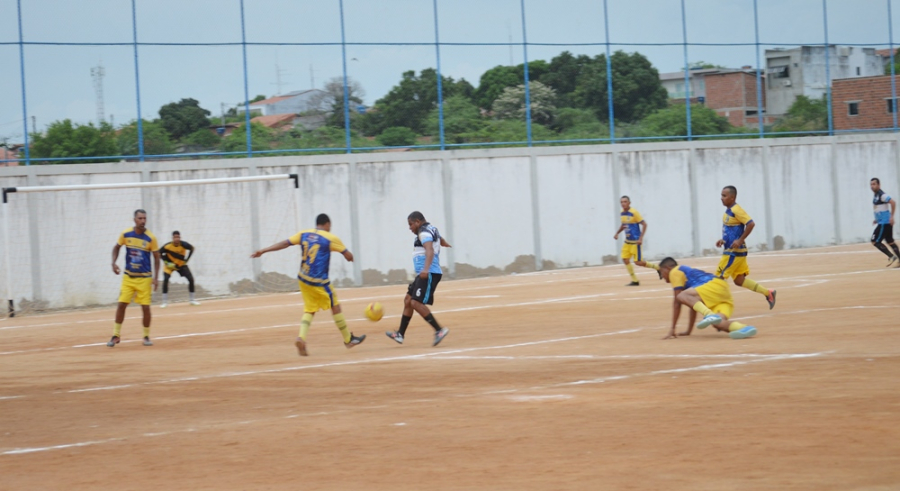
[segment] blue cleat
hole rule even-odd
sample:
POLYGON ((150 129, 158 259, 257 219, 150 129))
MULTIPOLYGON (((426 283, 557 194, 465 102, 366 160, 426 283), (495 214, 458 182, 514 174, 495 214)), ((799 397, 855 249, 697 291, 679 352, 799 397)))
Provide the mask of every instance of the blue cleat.
POLYGON ((704 329, 710 325, 717 324, 723 320, 721 316, 717 314, 711 314, 706 316, 696 325, 697 329, 704 329))
POLYGON ((757 334, 757 329, 752 326, 747 326, 743 328, 729 333, 729 337, 733 339, 743 339, 752 337, 757 334))

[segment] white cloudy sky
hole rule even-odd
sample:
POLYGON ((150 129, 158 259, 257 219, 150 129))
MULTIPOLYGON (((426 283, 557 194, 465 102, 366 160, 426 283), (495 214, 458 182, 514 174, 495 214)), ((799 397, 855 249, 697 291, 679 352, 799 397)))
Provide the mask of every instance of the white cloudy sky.
MULTIPOLYGON (((25 42, 58 43, 126 43, 120 46, 26 45, 24 51, 28 116, 36 115, 38 130, 55 120, 67 118, 83 124, 96 119, 96 100, 89 69, 102 62, 106 72, 104 84, 106 114, 119 124, 136 118, 134 51, 132 45, 131 0, 21 0, 25 42)), ((234 105, 244 98, 242 47, 236 46, 139 46, 142 117, 154 119, 160 106, 189 96, 218 116, 222 102, 234 105)), ((240 0, 136 0, 138 42, 154 43, 241 43, 240 0)), ((340 43, 339 0, 244 0, 247 42, 270 43, 340 43)), ((282 93, 312 87, 311 66, 317 86, 341 73, 341 46, 270 46, 247 46, 249 95, 273 95, 278 91, 276 65, 281 69, 282 93)), ((388 43, 434 43, 433 0, 343 0, 347 42, 388 43)), ((519 43, 523 40, 520 0, 438 0, 440 41, 450 43, 519 43)), ((525 0, 527 34, 529 43, 601 43, 605 37, 602 0, 525 0)), ((611 43, 682 43, 680 0, 608 0, 611 43)), ((435 67, 435 47, 431 46, 347 46, 348 74, 363 84, 368 105, 384 95, 399 79, 402 71, 435 67)), ((689 43, 754 43, 753 0, 685 0, 689 43)), ((828 0, 829 41, 834 44, 869 43, 886 48, 889 38, 888 1, 892 1, 893 24, 900 29, 900 0, 828 0)), ((22 140, 22 103, 20 73, 16 0, 0 0, 0 139, 22 140)), ((758 0, 762 43, 813 44, 824 41, 822 0, 758 0)), ((492 66, 523 62, 522 45, 513 46, 444 46, 440 49, 443 74, 468 80, 477 86, 479 75, 492 66)), ((757 64, 755 47, 690 46, 688 58, 734 67, 757 64)), ((674 46, 617 46, 613 48, 645 53, 661 72, 678 71, 684 62, 682 45, 674 46)), ((564 50, 594 55, 605 50, 603 46, 528 46, 529 59, 549 59, 564 50)))

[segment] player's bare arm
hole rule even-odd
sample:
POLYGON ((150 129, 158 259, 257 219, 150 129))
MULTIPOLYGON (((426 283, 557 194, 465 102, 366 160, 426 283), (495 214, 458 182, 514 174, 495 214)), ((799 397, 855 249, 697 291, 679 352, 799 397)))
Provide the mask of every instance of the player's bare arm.
POLYGON ((896 201, 892 198, 889 203, 890 203, 891 209, 891 213, 889 221, 889 223, 892 227, 894 225, 895 221, 896 201))
POLYGON ((120 244, 116 244, 112 251, 112 270, 116 275, 120 274, 120 270, 116 263, 119 253, 121 246, 120 244))
POLYGON ((445 237, 441 237, 440 239, 440 243, 442 247, 451 248, 453 247, 443 238, 445 237))
POLYGON ((697 312, 692 309, 691 308, 689 318, 689 324, 687 330, 677 334, 679 337, 684 336, 688 336, 692 333, 696 320, 697 312))
POLYGON ((419 276, 424 279, 427 279, 434 257, 434 251, 433 244, 430 240, 429 242, 424 242, 423 247, 425 250, 425 262, 419 276))
POLYGON ((284 240, 263 249, 254 252, 250 257, 252 258, 256 258, 260 257, 264 254, 270 252, 281 250, 289 247, 293 245, 288 240, 284 240))
POLYGON ((627 224, 625 224, 623 223, 619 228, 615 234, 614 236, 614 240, 617 240, 620 233, 625 229, 627 224))
POLYGON ((744 233, 737 239, 732 243, 732 248, 738 248, 742 247, 745 243, 746 238, 748 237, 755 227, 755 222, 749 221, 745 226, 744 233))
POLYGON ((354 261, 354 257, 352 253, 348 250, 346 250, 341 253, 349 263, 354 261))
POLYGON ((673 318, 671 327, 668 334, 662 339, 664 340, 677 338, 676 329, 677 322, 679 318, 681 309, 681 304, 677 298, 680 291, 676 290, 674 293, 673 304, 673 318))
POLYGON ((646 221, 642 221, 640 222, 641 226, 641 234, 636 243, 639 245, 642 245, 643 239, 644 235, 645 236, 648 225, 646 221))
POLYGON ((154 262, 153 273, 153 278, 152 282, 153 290, 156 291, 158 287, 158 275, 160 267, 160 253, 157 249, 157 251, 153 251, 154 262))

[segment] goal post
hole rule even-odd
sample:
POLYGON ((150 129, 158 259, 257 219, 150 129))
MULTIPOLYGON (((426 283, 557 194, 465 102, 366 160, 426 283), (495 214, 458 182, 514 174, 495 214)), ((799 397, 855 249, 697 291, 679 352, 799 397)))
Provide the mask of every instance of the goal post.
MULTIPOLYGON (((270 254, 256 260, 248 258, 255 248, 285 239, 300 230, 299 179, 297 174, 266 175, 132 182, 81 183, 7 187, 3 189, 2 262, 0 279, 8 316, 44 310, 79 308, 115 304, 121 279, 111 271, 111 251, 120 233, 133 225, 133 211, 143 208, 148 213, 147 228, 156 238, 160 247, 172 240, 172 231, 180 231, 181 239, 196 247, 188 265, 194 275, 198 297, 213 297, 296 290, 296 256, 270 254)), ((169 285, 170 303, 187 297, 187 282, 173 272, 169 285)), ((56 176, 56 181, 84 180, 84 175, 56 176)), ((161 298, 163 274, 159 271, 160 288, 154 293, 154 302, 161 298)))

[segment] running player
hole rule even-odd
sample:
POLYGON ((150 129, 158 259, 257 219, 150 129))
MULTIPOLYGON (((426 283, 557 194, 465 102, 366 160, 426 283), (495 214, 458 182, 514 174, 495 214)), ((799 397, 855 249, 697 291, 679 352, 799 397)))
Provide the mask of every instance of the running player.
POLYGON ((325 214, 319 214, 316 219, 316 228, 302 231, 285 240, 253 253, 250 258, 257 258, 268 252, 281 250, 294 245, 300 245, 302 255, 301 266, 298 275, 299 288, 303 296, 304 312, 298 337, 295 342, 298 352, 302 356, 308 356, 306 339, 314 314, 320 310, 331 310, 334 321, 343 336, 345 346, 349 349, 363 342, 367 336, 355 336, 349 330, 337 297, 331 286, 329 278, 330 257, 332 252, 341 253, 349 263, 354 260, 353 254, 347 249, 338 237, 330 233, 331 227, 330 218, 325 214))
POLYGON ((622 207, 621 218, 621 225, 614 236, 616 241, 620 233, 625 230, 625 242, 621 252, 621 256, 630 276, 632 280, 627 286, 639 286, 639 281, 630 262, 633 258, 636 265, 650 268, 657 269, 656 264, 648 263, 643 260, 642 249, 643 238, 646 234, 647 224, 637 210, 631 207, 630 197, 626 196, 621 196, 620 203, 622 207))
POLYGON ((446 328, 442 328, 431 313, 427 305, 433 305, 435 290, 442 277, 442 270, 439 263, 441 247, 451 247, 440 234, 437 228, 428 222, 421 212, 415 211, 408 216, 408 223, 410 231, 415 235, 413 258, 416 276, 413 282, 409 285, 407 294, 404 299, 404 307, 398 331, 386 331, 386 335, 398 343, 402 344, 414 311, 419 313, 433 328, 435 332, 433 346, 437 346, 450 331, 446 328))
POLYGON ((201 305, 195 298, 195 285, 194 278, 187 264, 188 260, 194 255, 195 248, 190 243, 181 240, 180 232, 176 230, 172 234, 172 241, 164 245, 160 251, 161 257, 164 262, 163 301, 159 308, 166 308, 168 305, 168 287, 170 278, 173 273, 177 271, 181 276, 189 281, 189 285, 190 305, 201 305))
POLYGON ((889 257, 888 267, 896 263, 895 267, 900 267, 900 250, 894 241, 892 229, 895 221, 896 201, 886 194, 880 187, 880 180, 877 178, 872 178, 870 182, 870 187, 874 194, 873 202, 875 219, 873 223, 876 227, 871 238, 872 244, 889 257), (893 250, 893 255, 888 249, 881 241, 885 241, 893 250))
POLYGON ((755 223, 742 207, 736 203, 737 189, 733 186, 726 186, 721 193, 721 200, 726 209, 723 218, 723 238, 716 242, 717 247, 724 247, 723 255, 717 269, 716 276, 723 279, 731 277, 735 284, 765 296, 771 310, 775 306, 776 298, 776 290, 769 290, 748 277, 750 271, 747 261, 748 250, 746 244, 746 239, 754 229, 755 223))
POLYGON ((729 322, 728 318, 733 314, 734 305, 727 282, 723 279, 703 271, 678 264, 673 258, 667 257, 659 263, 659 276, 674 287, 674 304, 672 325, 667 336, 662 339, 670 339, 691 334, 697 313, 703 314, 703 318, 697 325, 698 330, 713 325, 718 331, 727 332, 732 339, 742 339, 754 336, 757 331, 755 327, 736 322, 729 322), (675 330, 682 304, 691 307, 688 331, 676 334, 675 330))
POLYGON ((139 209, 134 212, 134 220, 135 226, 124 230, 120 235, 112 251, 112 270, 117 276, 121 271, 116 264, 121 246, 126 246, 125 271, 122 281, 115 319, 114 333, 106 346, 113 347, 120 342, 121 327, 124 320, 126 308, 133 299, 142 306, 143 316, 143 346, 152 346, 149 336, 151 320, 151 286, 154 291, 158 286, 158 274, 160 263, 160 256, 158 244, 155 236, 146 229, 146 211, 139 209), (151 269, 151 253, 153 258, 153 264, 151 269))

